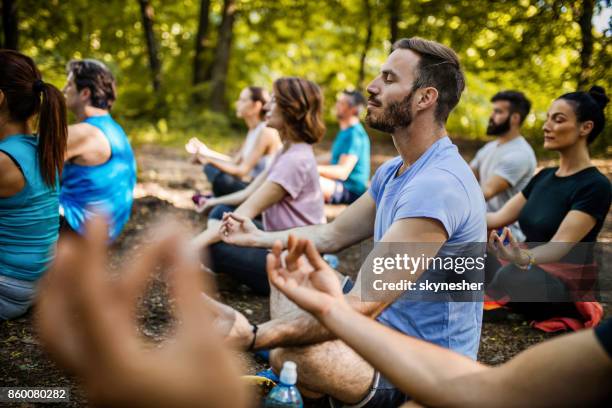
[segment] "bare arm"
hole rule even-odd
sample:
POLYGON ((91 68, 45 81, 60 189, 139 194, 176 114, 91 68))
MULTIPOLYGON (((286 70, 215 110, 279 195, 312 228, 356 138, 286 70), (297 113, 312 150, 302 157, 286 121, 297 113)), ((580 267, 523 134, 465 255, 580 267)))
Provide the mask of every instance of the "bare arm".
POLYGON ((240 160, 240 151, 232 157, 222 153, 220 153, 209 149, 205 152, 198 152, 197 155, 200 158, 205 161, 211 161, 213 160, 219 162, 234 163, 238 163, 240 160))
POLYGON ((25 186, 25 180, 24 175, 12 159, 8 155, 1 151, 0 152, 0 197, 5 198, 15 195, 21 191, 25 186))
POLYGON ((507 180, 497 175, 494 175, 488 179, 486 183, 482 188, 483 193, 486 201, 492 198, 511 187, 511 186, 507 180))
POLYGON ((316 158, 317 164, 322 165, 329 164, 331 161, 332 155, 331 157, 331 152, 325 152, 327 153, 318 154, 316 158))
POLYGON ((79 164, 88 165, 94 165, 101 164, 107 161, 111 155, 111 148, 109 142, 101 131, 97 128, 87 123, 80 123, 68 126, 67 150, 64 161, 73 160, 79 164))
POLYGON ((290 230, 269 232, 251 228, 247 231, 234 228, 232 232, 222 238, 226 242, 236 245, 270 248, 276 241, 280 241, 286 246, 289 233, 313 241, 319 252, 336 252, 355 243, 372 236, 376 209, 374 200, 369 193, 365 193, 345 210, 331 223, 295 228, 290 230))
POLYGON ((428 406, 510 406, 564 406, 589 405, 603 400, 610 395, 610 380, 612 373, 612 362, 595 337, 593 331, 583 331, 542 343, 523 352, 505 364, 494 368, 488 367, 452 351, 400 333, 382 325, 346 307, 334 307, 322 320, 324 324, 403 391, 418 402, 428 406), (566 350, 575 350, 571 354, 566 350))
POLYGON ((65 160, 67 161, 82 154, 87 148, 87 126, 84 124, 76 124, 68 126, 67 151, 65 156, 65 160))
POLYGON ((487 229, 497 229, 512 224, 518 219, 519 215, 527 200, 520 191, 513 197, 498 211, 491 213, 487 213, 487 229))
POLYGON ((547 263, 559 261, 562 258, 572 249, 574 245, 582 240, 595 225, 596 221, 595 218, 588 214, 577 210, 572 210, 566 215, 559 228, 549 243, 537 247, 532 250, 534 256, 537 263, 547 263))
POLYGON ((198 139, 198 138, 192 137, 185 146, 186 151, 191 154, 201 162, 205 162, 212 159, 216 160, 229 162, 234 163, 238 163, 240 159, 242 150, 244 147, 244 142, 243 144, 238 152, 232 157, 218 152, 211 149, 198 139))
MULTIPOLYGON (((300 310, 288 314, 280 318, 269 321, 260 326, 256 344, 256 348, 272 348, 282 346, 291 346, 318 343, 334 338, 333 334, 319 323, 312 315, 305 311, 300 310)), ((425 256, 432 256, 436 254, 439 248, 447 238, 445 229, 439 222, 425 218, 410 218, 397 221, 393 224, 382 239, 383 242, 423 243, 427 242, 437 244, 427 247, 433 253, 425 253, 425 256)), ((384 302, 368 301, 361 301, 361 295, 360 276, 358 276, 354 287, 344 298, 349 306, 358 313, 371 318, 379 314, 394 298, 387 298, 384 302)), ((419 270, 413 275, 407 274, 406 278, 415 281, 423 271, 419 270)), ((402 292, 396 292, 395 297, 399 296, 402 292)), ((326 267, 326 264, 320 264, 319 267, 326 267)), ((379 247, 385 253, 385 248, 379 247)), ((377 251, 376 246, 373 253, 377 251)))
POLYGON ((281 201, 288 193, 284 190, 282 186, 274 182, 266 180, 250 197, 237 208, 235 212, 240 215, 250 218, 254 218, 273 205, 281 201))
MULTIPOLYGON (((550 242, 531 249, 529 251, 533 257, 533 261, 537 264, 542 264, 556 262, 562 259, 579 242, 583 239, 594 226, 596 222, 595 218, 588 214, 578 210, 572 210, 567 214, 550 242)), ((517 250, 513 250, 503 246, 506 235, 509 235, 511 242, 515 242, 509 230, 505 229, 500 238, 496 233, 492 233, 492 239, 496 240, 497 256, 520 265, 526 266, 532 261, 525 251, 517 250)))
POLYGON ((244 202, 261 186, 265 183, 268 173, 266 170, 257 177, 244 189, 228 195, 213 198, 207 201, 207 206, 214 206, 223 204, 233 206, 239 206, 244 202))
POLYGON ((446 406, 502 407, 531 406, 535 407, 552 406, 593 406, 611 397, 612 359, 607 354, 591 330, 584 330, 579 332, 555 338, 530 348, 503 365, 443 381, 438 387, 445 391, 421 400, 427 405, 446 406))
POLYGON ((345 181, 349 176, 358 162, 358 158, 356 155, 348 154, 342 154, 339 159, 338 164, 334 165, 321 165, 317 166, 318 171, 321 176, 332 179, 343 181, 345 181))
MULTIPOLYGON (((250 218, 254 218, 266 209, 276 203, 282 200, 288 193, 279 185, 273 182, 267 181, 259 177, 259 181, 263 180, 262 184, 255 187, 255 191, 237 208, 235 212, 240 215, 250 218)), ((207 229, 194 238, 192 244, 198 248, 202 248, 220 241, 221 237, 219 233, 219 228, 220 224, 219 220, 209 219, 207 229)), ((224 198, 229 196, 220 197, 218 201, 223 201, 224 198)), ((242 191, 231 194, 233 195, 239 195, 242 191)))
POLYGON ((400 333, 382 325, 355 310, 343 295, 334 273, 324 262, 311 244, 306 242, 305 249, 308 261, 314 270, 304 274, 302 270, 283 266, 273 255, 268 255, 268 275, 271 283, 299 306, 313 315, 337 337, 345 342, 397 386, 420 404, 431 406, 563 406, 590 405, 604 400, 611 395, 612 361, 591 331, 584 331, 545 342, 523 352, 511 361, 495 368, 490 368, 452 351, 400 333), (304 279, 308 279, 308 285, 303 284, 304 279))
POLYGON ((239 178, 242 178, 248 175, 266 153, 267 151, 271 151, 276 143, 278 136, 270 129, 264 129, 258 137, 256 145, 250 155, 242 160, 231 162, 224 160, 218 160, 212 157, 208 159, 209 163, 224 172, 239 178))

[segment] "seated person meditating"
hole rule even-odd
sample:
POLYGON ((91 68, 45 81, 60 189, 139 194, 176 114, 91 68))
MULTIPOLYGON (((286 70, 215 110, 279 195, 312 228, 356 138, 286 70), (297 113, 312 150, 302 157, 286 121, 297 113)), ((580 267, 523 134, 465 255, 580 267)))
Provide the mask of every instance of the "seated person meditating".
POLYGON ((322 120, 322 95, 317 85, 304 79, 289 77, 279 79, 274 82, 272 99, 267 105, 267 122, 269 126, 278 130, 283 142, 283 148, 272 161, 271 165, 243 190, 225 196, 206 199, 203 204, 203 211, 212 210, 209 217, 207 229, 194 239, 195 245, 202 248, 209 245, 214 271, 229 274, 241 282, 246 284, 258 293, 266 294, 270 291, 265 269, 265 261, 267 250, 259 248, 250 248, 235 246, 220 242, 219 223, 225 212, 232 212, 251 219, 261 214, 263 218, 263 229, 270 231, 284 230, 294 227, 324 223, 324 204, 318 181, 318 176, 312 144, 317 143, 323 136, 325 129, 322 120))
POLYGON ((547 264, 562 262, 566 264, 593 264, 592 251, 580 251, 576 243, 592 243, 596 241, 610 207, 612 193, 610 181, 591 163, 588 146, 601 132, 605 125, 604 109, 609 100, 602 87, 592 87, 589 92, 576 92, 565 94, 556 99, 549 108, 544 126, 544 148, 559 152, 559 166, 542 169, 522 191, 518 193, 497 212, 487 214, 488 229, 497 229, 511 224, 518 220, 525 235, 528 249, 513 249, 502 244, 507 239, 514 243, 514 237, 507 227, 501 235, 492 231, 489 240, 494 256, 489 256, 487 262, 487 280, 491 282, 487 293, 496 300, 506 297, 516 302, 509 305, 532 319, 539 320, 562 316, 575 316, 577 312, 572 301, 570 277, 544 270, 547 264), (508 265, 501 267, 497 258, 508 261, 508 265))
MULTIPOLYGON (((269 167, 272 159, 282 146, 281 140, 277 130, 267 126, 265 120, 266 111, 265 107, 269 99, 268 93, 262 87, 250 86, 241 91, 239 98, 236 102, 236 116, 243 119, 248 128, 247 136, 240 150, 233 158, 214 151, 196 138, 192 138, 186 145, 186 150, 193 155, 195 160, 204 165, 204 172, 212 186, 212 192, 217 197, 233 193, 243 189, 254 179, 269 167)), ((194 196, 197 206, 206 197, 194 196)))
POLYGON ((362 94, 357 91, 344 91, 337 99, 335 109, 340 128, 333 143, 331 153, 317 157, 321 188, 327 203, 338 204, 349 204, 353 202, 367 190, 367 185, 370 174, 370 141, 368 135, 360 122, 359 115, 365 104, 365 100, 362 94))
POLYGON ((64 171, 62 175, 60 197, 60 208, 62 229, 82 233, 84 222, 94 213, 103 212, 110 220, 109 239, 115 240, 129 219, 133 200, 133 191, 136 181, 136 164, 131 146, 123 129, 109 114, 116 97, 115 80, 109 69, 102 63, 96 60, 87 59, 71 61, 67 67, 68 76, 64 91, 67 107, 76 117, 79 123, 70 125, 68 129, 68 146, 64 171))
MULTIPOLYGON (((123 269, 113 281, 108 279, 108 266, 105 225, 92 220, 87 227, 87 240, 64 239, 59 245, 57 260, 40 290, 37 330, 41 344, 59 366, 79 379, 92 405, 108 407, 186 408, 199 407, 215 408, 220 407, 243 408, 252 407, 256 398, 241 377, 240 357, 222 339, 208 304, 202 301, 202 292, 209 291, 201 271, 198 259, 192 248, 186 248, 185 236, 167 224, 155 234, 153 242, 141 249, 135 261, 123 269), (159 271, 164 267, 174 301, 173 316, 180 322, 164 341, 154 348, 139 332, 136 311, 151 279, 159 279, 159 271), (74 310, 83 311, 74 319, 74 310)), ((487 366, 453 351, 401 333, 364 316, 347 302, 335 272, 321 259, 312 243, 297 242, 286 259, 303 261, 280 263, 280 241, 268 258, 267 267, 270 281, 298 306, 309 313, 336 338, 342 341, 413 400, 400 408, 420 406, 443 407, 511 407, 608 406, 612 395, 612 319, 608 319, 596 328, 556 337, 535 345, 497 366, 487 366)), ((379 407, 396 407, 400 404, 383 400, 379 407)), ((321 370, 335 370, 330 363, 321 370)))
POLYGON ((62 171, 67 134, 66 108, 63 96, 53 85, 43 82, 40 73, 32 59, 14 51, 0 49, 0 320, 15 318, 26 312, 33 302, 38 279, 44 274, 53 258, 59 227, 59 176, 62 171), (29 123, 38 115, 38 134, 33 133, 29 123))
MULTIPOLYGON (((536 157, 530 145, 520 133, 521 126, 529 112, 531 104, 523 93, 515 91, 503 91, 495 94, 491 100, 493 107, 486 133, 497 138, 488 143, 477 152, 470 165, 480 183, 487 205, 487 212, 494 212, 500 209, 507 201, 524 188, 533 176, 537 163, 536 157)), ((524 241, 524 236, 516 222, 509 227, 514 237, 519 241, 524 241)))
MULTIPOLYGON (((274 232, 257 230, 251 221, 235 214, 226 215, 222 228, 222 239, 227 243, 271 248, 277 240, 291 248, 289 233, 311 240, 319 253, 336 252, 373 237, 375 245, 370 257, 387 256, 389 245, 400 244, 410 257, 457 256, 466 243, 484 243, 487 237, 485 201, 475 176, 448 136, 445 127, 448 116, 459 101, 464 87, 464 78, 456 52, 441 44, 418 37, 396 41, 379 74, 367 88, 369 95, 366 122, 371 128, 390 133, 399 155, 383 164, 376 172, 367 191, 330 223, 274 232), (426 246, 415 249, 415 244, 427 242, 426 246)), ((243 314, 225 305, 216 305, 221 320, 229 325, 228 340, 246 349, 269 349, 272 368, 278 374, 284 360, 296 361, 298 369, 298 385, 304 396, 329 398, 333 406, 357 404, 363 408, 396 406, 410 398, 398 386, 325 328, 310 315, 299 309, 272 288, 270 298, 270 320, 258 326, 251 325, 243 314)), ((376 320, 392 330, 418 338, 475 359, 478 351, 483 305, 478 296, 475 301, 423 300, 409 290, 391 290, 390 296, 382 300, 366 297, 374 289, 367 283, 373 272, 366 262, 359 271, 354 286, 345 278, 341 286, 348 304, 366 319, 376 320)), ((422 265, 403 278, 413 283, 431 271, 422 265)), ((437 275, 449 280, 456 276, 454 270, 437 275)))

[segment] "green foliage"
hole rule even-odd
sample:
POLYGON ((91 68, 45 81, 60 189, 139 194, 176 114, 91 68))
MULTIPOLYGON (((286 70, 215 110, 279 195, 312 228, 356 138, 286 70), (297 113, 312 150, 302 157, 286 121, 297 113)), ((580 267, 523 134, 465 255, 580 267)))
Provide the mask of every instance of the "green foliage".
MULTIPOLYGON (((221 143, 228 139, 222 135, 240 133, 230 128, 238 123, 232 113, 224 116, 210 114, 193 102, 196 90, 208 95, 209 83, 192 86, 195 37, 198 26, 199 0, 150 1, 155 11, 154 26, 162 68, 162 87, 157 94, 153 92, 145 39, 137 0, 107 0, 102 2, 47 0, 20 0, 19 5, 21 50, 35 58, 48 81, 63 86, 65 63, 72 58, 98 58, 109 65, 118 78, 119 99, 114 109, 138 140, 168 143, 182 141, 190 135, 209 134, 221 143)), ((450 134, 471 138, 483 137, 490 110, 489 98, 501 89, 520 89, 533 101, 533 109, 525 124, 525 132, 537 144, 547 107, 556 96, 575 89, 580 68, 581 35, 577 20, 580 2, 555 0, 458 0, 454 1, 424 0, 401 1, 399 36, 420 36, 440 41, 454 48, 460 55, 467 77, 467 89, 459 105, 448 120, 450 134)), ((254 84, 270 87, 273 80, 284 75, 298 75, 316 81, 326 93, 326 118, 333 122, 333 100, 342 89, 355 87, 367 31, 364 0, 239 0, 228 75, 226 98, 233 102, 243 87, 254 84)), ((373 24, 371 45, 365 61, 366 82, 375 77, 390 48, 388 0, 369 0, 373 24)), ((609 29, 606 34, 594 31, 592 82, 603 86, 612 94, 612 79, 609 69, 612 59, 612 37, 609 29)), ((211 61, 223 4, 222 0, 212 0, 205 60, 211 61)), ((612 140, 612 131, 609 125, 594 148, 603 153, 612 140)), ((598 2, 598 10, 607 4, 598 2)))

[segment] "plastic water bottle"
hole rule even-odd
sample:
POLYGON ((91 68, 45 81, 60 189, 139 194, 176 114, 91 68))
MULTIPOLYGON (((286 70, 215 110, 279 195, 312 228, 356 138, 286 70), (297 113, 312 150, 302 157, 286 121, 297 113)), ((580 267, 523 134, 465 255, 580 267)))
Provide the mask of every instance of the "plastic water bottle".
POLYGON ((338 257, 336 255, 330 254, 325 254, 324 253, 323 258, 333 270, 338 268, 340 262, 338 257))
POLYGON ((295 363, 291 361, 285 361, 280 376, 280 383, 270 391, 265 400, 264 407, 267 408, 303 408, 303 401, 298 389, 295 385, 297 381, 297 367, 295 363))

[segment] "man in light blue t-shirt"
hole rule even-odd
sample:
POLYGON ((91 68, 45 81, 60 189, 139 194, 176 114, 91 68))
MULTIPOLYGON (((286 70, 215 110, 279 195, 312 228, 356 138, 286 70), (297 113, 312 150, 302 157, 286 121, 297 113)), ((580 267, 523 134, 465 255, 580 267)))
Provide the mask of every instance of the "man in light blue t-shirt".
MULTIPOLYGON (((459 255, 456 244, 486 243, 486 222, 485 201, 475 176, 448 137, 445 126, 449 113, 456 105, 464 88, 464 78, 455 52, 442 44, 417 38, 398 40, 378 76, 368 86, 369 98, 366 122, 371 127, 391 134, 399 156, 382 165, 373 177, 370 189, 329 224, 298 228, 287 231, 266 232, 258 230, 250 220, 239 218, 228 220, 224 241, 237 245, 268 247, 279 241, 287 247, 289 233, 311 240, 320 253, 335 252, 371 237, 377 245, 371 254, 386 256, 385 247, 397 244, 412 257, 449 257, 459 255), (416 254, 410 248, 420 248, 416 254)), ((243 314, 229 308, 220 308, 218 315, 227 322, 229 341, 246 349, 271 349, 270 362, 276 372, 286 360, 296 361, 298 369, 298 387, 308 397, 329 396, 332 406, 357 405, 361 407, 381 407, 398 406, 408 398, 342 341, 336 339, 312 316, 288 302, 273 288, 270 300, 271 320, 258 326, 251 325, 243 314)), ((400 332, 440 345, 475 359, 479 343, 483 305, 480 298, 467 302, 452 302, 453 296, 418 301, 410 291, 397 291, 390 299, 379 300, 368 298, 368 282, 375 270, 363 266, 352 289, 343 279, 346 300, 354 310, 400 332)), ((434 267, 425 271, 420 267, 406 279, 413 282, 429 276, 452 280, 462 272, 452 268, 441 276, 434 267)), ((389 356, 389 364, 393 364, 393 356, 389 356)))
POLYGON ((349 204, 353 202, 367 190, 367 185, 370 174, 370 141, 368 135, 360 122, 359 115, 365 104, 365 99, 359 91, 343 91, 336 101, 335 109, 340 128, 332 146, 331 153, 318 156, 317 160, 319 164, 318 169, 320 176, 320 185, 326 202, 334 204, 349 204))

